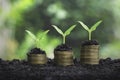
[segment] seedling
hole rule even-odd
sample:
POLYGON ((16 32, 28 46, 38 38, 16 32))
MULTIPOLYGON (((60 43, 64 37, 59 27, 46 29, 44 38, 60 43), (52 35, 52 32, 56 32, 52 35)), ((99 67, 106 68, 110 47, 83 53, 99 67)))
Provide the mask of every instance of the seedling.
POLYGON ((29 37, 30 35, 31 37, 35 42, 35 45, 38 49, 40 46, 41 40, 42 40, 49 31, 50 30, 47 30, 42 33, 40 34, 42 35, 36 36, 31 32, 28 30, 24 30, 28 33, 29 37))
POLYGON ((56 26, 54 25, 52 25, 56 30, 58 33, 62 35, 63 39, 63 44, 65 44, 66 39, 66 35, 67 37, 75 27, 77 25, 73 25, 63 33, 63 31, 56 26))
POLYGON ((91 40, 92 36, 92 34, 91 33, 96 30, 96 29, 98 26, 102 21, 101 20, 96 23, 90 28, 83 23, 82 21, 78 21, 82 26, 84 29, 88 31, 89 36, 89 40, 91 40))

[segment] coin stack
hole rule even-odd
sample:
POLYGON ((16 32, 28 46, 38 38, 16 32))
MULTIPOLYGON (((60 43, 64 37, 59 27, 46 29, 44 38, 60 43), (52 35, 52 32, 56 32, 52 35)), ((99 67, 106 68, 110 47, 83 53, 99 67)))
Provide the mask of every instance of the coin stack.
POLYGON ((46 54, 28 54, 28 62, 32 64, 46 64, 47 63, 47 59, 46 54))
POLYGON ((55 51, 54 54, 55 63, 58 65, 64 66, 73 65, 74 64, 73 61, 73 51, 55 51))
POLYGON ((99 64, 99 45, 86 45, 84 46, 81 47, 80 62, 82 63, 85 64, 99 64))

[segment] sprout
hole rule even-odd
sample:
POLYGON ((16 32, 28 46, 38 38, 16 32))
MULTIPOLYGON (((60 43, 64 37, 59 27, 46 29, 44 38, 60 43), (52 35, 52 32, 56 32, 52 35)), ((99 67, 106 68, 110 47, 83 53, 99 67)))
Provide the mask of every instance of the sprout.
POLYGON ((70 34, 73 29, 74 29, 76 25, 73 25, 63 33, 64 32, 57 27, 58 26, 52 25, 56 30, 58 33, 62 35, 63 39, 63 44, 65 44, 66 38, 66 36, 70 34))
POLYGON ((41 41, 49 31, 50 30, 47 30, 42 33, 41 34, 41 35, 37 37, 38 36, 36 36, 31 32, 28 30, 24 30, 28 33, 29 37, 30 35, 31 37, 35 42, 36 47, 39 48, 39 46, 41 42, 41 41))
POLYGON ((101 20, 96 23, 90 28, 87 28, 89 27, 85 25, 82 21, 78 21, 82 26, 84 29, 88 31, 89 36, 89 40, 91 40, 91 34, 95 29, 96 31, 96 29, 98 26, 102 21, 101 20))

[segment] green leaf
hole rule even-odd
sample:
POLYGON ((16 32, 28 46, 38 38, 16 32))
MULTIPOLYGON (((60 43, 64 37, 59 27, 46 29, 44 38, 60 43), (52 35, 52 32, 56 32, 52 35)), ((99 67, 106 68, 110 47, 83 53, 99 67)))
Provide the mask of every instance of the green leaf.
POLYGON ((73 29, 74 29, 76 25, 72 25, 69 29, 65 31, 64 35, 66 36, 70 34, 73 29))
POLYGON ((52 25, 56 30, 59 34, 63 35, 65 34, 61 31, 63 30, 60 30, 57 26, 53 25, 52 25))
POLYGON ((37 39, 35 35, 31 32, 27 30, 25 30, 28 34, 29 36, 30 34, 31 38, 33 38, 35 41, 37 39))
POLYGON ((102 21, 101 20, 99 21, 92 26, 90 30, 91 31, 97 30, 96 29, 98 26, 102 21))
POLYGON ((50 30, 47 30, 42 33, 41 34, 39 37, 39 40, 43 39, 44 37, 50 30))
POLYGON ((47 30, 43 33, 46 35, 50 30, 47 30))
POLYGON ((80 23, 84 29, 86 29, 88 31, 91 29, 87 28, 89 27, 85 25, 82 21, 78 21, 78 23, 80 23))

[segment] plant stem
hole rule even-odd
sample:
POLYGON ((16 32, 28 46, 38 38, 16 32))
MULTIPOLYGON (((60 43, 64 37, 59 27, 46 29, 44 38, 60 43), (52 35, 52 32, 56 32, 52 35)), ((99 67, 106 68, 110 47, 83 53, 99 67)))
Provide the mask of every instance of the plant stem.
POLYGON ((36 40, 35 44, 38 49, 38 45, 36 40))
POLYGON ((91 40, 91 33, 93 32, 89 31, 88 34, 89 32, 89 40, 91 40))
POLYGON ((63 44, 65 44, 65 36, 63 34, 63 44))
POLYGON ((39 47, 39 40, 36 40, 35 44, 38 49, 39 47))

